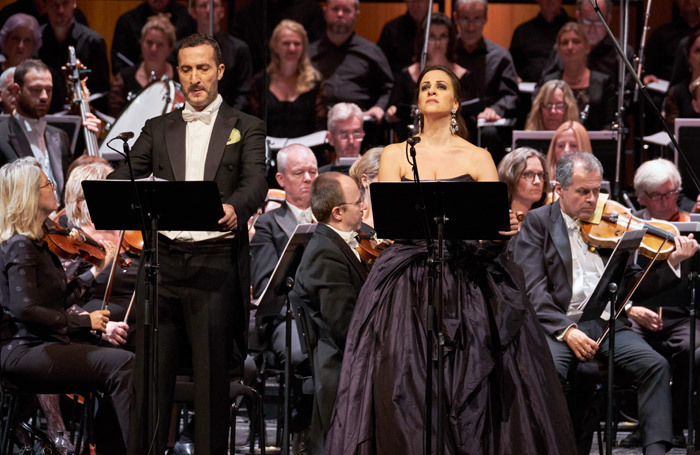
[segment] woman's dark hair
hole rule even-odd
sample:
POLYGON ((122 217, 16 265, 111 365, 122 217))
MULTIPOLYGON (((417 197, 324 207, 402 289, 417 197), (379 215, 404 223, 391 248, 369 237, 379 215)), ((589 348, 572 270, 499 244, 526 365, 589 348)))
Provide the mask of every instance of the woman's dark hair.
MULTIPOLYGON (((453 72, 448 68, 441 65, 433 65, 429 66, 426 66, 421 72, 418 78, 417 87, 414 96, 414 104, 417 104, 418 96, 420 89, 421 82, 426 74, 431 71, 440 71, 446 74, 450 79, 453 89, 453 95, 459 106, 461 106, 462 98, 462 88, 459 80, 453 72)), ((456 135, 468 141, 468 133, 466 124, 461 114, 461 108, 458 108, 456 115, 458 130, 456 135)), ((422 132, 423 124, 423 115, 421 112, 420 117, 420 129, 422 132)))
MULTIPOLYGON (((431 27, 435 25, 442 25, 448 28, 448 44, 446 54, 447 61, 456 62, 456 56, 457 36, 455 27, 451 20, 442 12, 434 12, 431 16, 431 27)), ((415 44, 415 52, 414 61, 419 62, 421 54, 425 41, 425 31, 427 23, 427 15, 422 24, 420 32, 416 34, 415 44)))

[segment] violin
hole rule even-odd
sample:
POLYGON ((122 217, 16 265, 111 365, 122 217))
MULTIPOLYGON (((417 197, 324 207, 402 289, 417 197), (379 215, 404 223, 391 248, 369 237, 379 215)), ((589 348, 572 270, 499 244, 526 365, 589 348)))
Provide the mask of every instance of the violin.
POLYGON ((677 228, 669 222, 658 220, 644 220, 632 215, 629 209, 618 202, 600 198, 599 205, 592 219, 581 223, 581 233, 584 240, 591 246, 598 248, 615 248, 625 232, 632 230, 647 229, 638 250, 644 256, 653 259, 666 260, 675 249, 675 237, 680 234, 677 228), (596 215, 599 211, 602 201, 604 205, 599 220, 596 215))
POLYGON ((105 248, 100 244, 82 231, 77 229, 68 230, 61 226, 52 219, 48 218, 45 223, 46 229, 44 239, 47 243, 50 250, 59 257, 66 259, 74 259, 79 257, 94 265, 99 265, 104 261, 106 253, 105 248))
POLYGON ((361 259, 368 264, 372 265, 383 251, 391 245, 394 242, 390 240, 378 240, 376 234, 372 235, 364 232, 360 232, 357 237, 358 241, 358 245, 355 249, 359 254, 361 259))
POLYGON ((129 253, 135 255, 140 255, 143 249, 144 242, 142 232, 137 230, 132 231, 123 231, 122 239, 120 244, 123 249, 129 253))

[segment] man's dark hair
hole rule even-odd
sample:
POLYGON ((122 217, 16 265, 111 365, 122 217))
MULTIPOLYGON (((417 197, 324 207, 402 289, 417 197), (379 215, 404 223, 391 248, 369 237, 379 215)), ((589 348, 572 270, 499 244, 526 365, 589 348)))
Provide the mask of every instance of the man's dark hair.
POLYGON ((319 222, 327 223, 330 219, 333 208, 343 204, 343 191, 339 179, 344 175, 337 172, 326 172, 319 175, 312 183, 310 191, 310 203, 313 214, 319 222))
POLYGON ((14 76, 14 82, 18 84, 21 88, 23 86, 25 77, 27 73, 31 70, 33 70, 38 73, 45 71, 50 71, 46 64, 40 60, 36 59, 28 59, 23 62, 19 64, 16 68, 14 76))
POLYGON ((588 173, 597 171, 602 178, 603 172, 603 168, 600 162, 592 153, 580 152, 575 152, 573 153, 566 153, 557 161, 556 168, 556 179, 560 184, 563 189, 567 189, 572 183, 574 166, 578 165, 582 167, 584 171, 588 173))
POLYGON ((184 48, 197 47, 203 45, 208 45, 213 48, 215 56, 215 61, 217 66, 223 63, 222 53, 218 43, 211 35, 196 33, 185 38, 180 44, 177 49, 178 63, 179 65, 179 51, 184 48))

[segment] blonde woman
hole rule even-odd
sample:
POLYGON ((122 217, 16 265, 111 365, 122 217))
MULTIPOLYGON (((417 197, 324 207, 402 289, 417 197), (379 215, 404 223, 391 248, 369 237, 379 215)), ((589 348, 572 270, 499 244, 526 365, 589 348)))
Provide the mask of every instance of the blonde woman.
POLYGON ((552 131, 557 129, 560 125, 566 121, 579 121, 579 112, 577 104, 572 91, 564 81, 557 79, 547 81, 547 82, 541 86, 535 97, 525 125, 525 130, 530 131, 552 131))
MULTIPOLYGON (((44 223, 50 214, 57 209, 54 183, 47 178, 35 158, 23 158, 0 167, 0 248, 0 300, 9 319, 0 354, 0 363, 3 378, 30 390, 40 391, 62 387, 95 388, 108 398, 100 403, 98 412, 108 419, 118 419, 118 431, 104 431, 110 441, 96 441, 97 445, 125 453, 129 423, 129 410, 134 357, 132 353, 119 349, 100 347, 87 342, 91 331, 105 332, 109 321, 109 310, 100 310, 89 313, 81 309, 77 304, 82 285, 76 280, 68 282, 60 262, 44 241, 44 223)), ((109 265, 114 255, 114 246, 105 242, 108 253, 106 259, 90 271, 95 277, 109 265)), ((104 432, 95 431, 96 437, 104 432)), ((95 422, 104 422, 100 417, 95 422)))
POLYGON ((251 104, 252 114, 267 120, 267 135, 275 137, 298 137, 325 129, 327 111, 323 84, 321 75, 312 65, 306 52, 308 45, 308 37, 305 29, 300 23, 285 19, 276 26, 271 36, 269 45, 271 61, 266 70, 266 74, 260 73, 254 77, 251 93, 251 104))

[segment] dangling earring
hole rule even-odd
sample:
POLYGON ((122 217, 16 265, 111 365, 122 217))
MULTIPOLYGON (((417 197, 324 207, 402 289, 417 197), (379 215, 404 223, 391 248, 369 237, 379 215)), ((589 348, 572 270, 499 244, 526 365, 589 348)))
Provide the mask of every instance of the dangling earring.
POLYGON ((452 135, 454 135, 458 132, 459 128, 458 123, 457 125, 456 115, 457 109, 453 108, 451 111, 450 130, 452 135))

